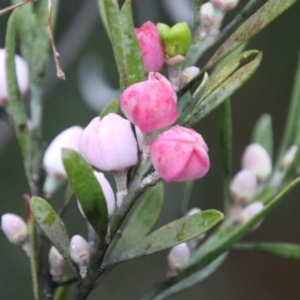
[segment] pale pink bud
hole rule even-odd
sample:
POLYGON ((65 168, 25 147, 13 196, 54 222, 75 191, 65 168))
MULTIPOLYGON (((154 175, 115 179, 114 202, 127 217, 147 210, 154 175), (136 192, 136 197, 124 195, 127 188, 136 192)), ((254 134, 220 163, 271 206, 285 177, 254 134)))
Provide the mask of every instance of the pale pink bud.
POLYGON ((135 28, 135 32, 141 49, 143 60, 145 73, 153 72, 157 72, 161 70, 164 63, 164 52, 161 40, 157 30, 156 25, 149 21, 138 28, 135 28))
POLYGON ((292 164, 298 151, 298 146, 296 145, 292 145, 287 151, 284 156, 282 160, 282 167, 285 169, 289 168, 292 164))
POLYGON ((244 203, 249 203, 254 197, 256 192, 257 184, 257 180, 255 174, 251 171, 246 169, 238 172, 234 177, 231 183, 230 189, 232 198, 237 202, 244 203))
POLYGON ((62 151, 61 153, 62 148, 69 148, 79 152, 79 143, 80 137, 83 131, 82 127, 77 126, 73 126, 63 131, 58 135, 54 139, 50 144, 45 152, 43 160, 43 166, 47 173, 55 177, 64 179, 68 177, 67 176, 62 160, 62 151))
POLYGON ((62 270, 66 262, 64 258, 62 256, 54 246, 53 245, 50 249, 48 257, 49 262, 50 266, 50 273, 52 276, 54 281, 58 281, 60 279, 62 272, 62 270))
POLYGON ((239 2, 239 0, 210 0, 214 7, 224 11, 228 11, 234 9, 236 7, 239 2))
POLYGON ((185 69, 184 70, 181 75, 181 85, 184 85, 188 83, 193 79, 200 73, 200 69, 199 68, 194 66, 191 66, 185 69))
POLYGON ((152 162, 156 170, 164 180, 168 182, 175 181, 179 182, 183 181, 192 180, 203 177, 209 171, 210 163, 208 153, 208 148, 202 136, 192 129, 187 128, 176 125, 158 136, 150 145, 150 153, 152 162))
POLYGON ((186 215, 188 216, 193 215, 202 211, 200 208, 195 207, 195 208, 190 209, 187 213, 186 215))
MULTIPOLYGON (((26 62, 23 58, 16 54, 15 59, 15 65, 18 84, 19 90, 19 92, 23 95, 26 93, 29 87, 29 71, 28 66, 26 62)), ((8 99, 7 83, 6 78, 6 53, 4 49, 0 49, 0 107, 3 107, 7 105, 8 99)))
POLYGON ((263 181, 267 179, 270 175, 272 171, 272 164, 271 159, 267 151, 261 145, 257 144, 250 144, 245 150, 242 159, 242 165, 243 169, 247 169, 253 172, 256 176, 258 181, 263 181))
POLYGON ((90 247, 86 240, 79 235, 76 235, 72 237, 70 245, 70 254, 73 261, 78 265, 81 277, 84 278, 86 275, 87 269, 91 254, 90 251, 90 247))
POLYGON ((202 3, 200 12, 201 16, 201 25, 206 26, 210 25, 213 21, 214 15, 214 6, 209 2, 203 4, 202 3))
POLYGON ((147 81, 137 83, 130 86, 122 93, 120 100, 120 105, 122 110, 129 121, 138 126, 142 132, 147 133, 160 129, 170 125, 175 122, 178 116, 177 105, 176 107, 177 96, 170 82, 162 75, 158 73, 150 73, 147 81))
POLYGON ((90 164, 102 170, 114 172, 124 171, 137 163, 138 159, 137 152, 138 146, 133 132, 130 125, 129 121, 114 113, 110 113, 101 120, 98 116, 92 120, 84 130, 80 140, 80 152, 90 164))
POLYGON ((172 271, 181 270, 185 268, 187 266, 191 255, 189 247, 187 243, 182 243, 172 248, 168 255, 168 262, 169 266, 172 271))
MULTIPOLYGON (((101 187, 105 197, 108 211, 109 216, 111 216, 113 213, 115 209, 115 195, 111 186, 105 177, 103 173, 95 171, 94 172, 94 173, 101 187)), ((78 206, 81 213, 84 217, 86 217, 85 216, 79 201, 78 202, 78 206)))
MULTIPOLYGON (((263 203, 259 202, 252 202, 252 203, 245 207, 242 211, 240 215, 238 216, 237 220, 240 225, 244 225, 246 223, 250 220, 261 211, 264 207, 263 203)), ((257 226, 253 228, 256 229, 258 225, 257 226)))
POLYGON ((27 238, 27 226, 23 219, 17 215, 11 213, 7 213, 2 216, 1 223, 1 228, 8 239, 11 243, 19 245, 23 244, 27 238))

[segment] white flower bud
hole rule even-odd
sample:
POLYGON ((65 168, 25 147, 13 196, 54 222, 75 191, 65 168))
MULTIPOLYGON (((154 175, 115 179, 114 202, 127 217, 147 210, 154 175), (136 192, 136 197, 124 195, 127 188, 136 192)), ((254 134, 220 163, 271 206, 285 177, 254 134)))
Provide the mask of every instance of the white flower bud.
POLYGON ((193 215, 202 211, 200 208, 195 207, 195 208, 190 209, 187 213, 186 216, 188 216, 193 215))
POLYGON ((54 281, 59 281, 60 278, 62 273, 62 270, 66 262, 64 258, 62 256, 54 246, 52 246, 49 252, 49 256, 48 257, 50 265, 50 273, 52 276, 54 281))
MULTIPOLYGON (((239 225, 243 225, 253 218, 256 215, 261 211, 264 207, 263 203, 259 202, 253 202, 244 208, 241 213, 237 220, 239 224, 239 225)), ((259 225, 258 223, 253 229, 253 230, 257 228, 259 225)))
POLYGON ((250 144, 245 150, 242 159, 242 165, 243 169, 247 169, 253 172, 256 176, 258 181, 263 181, 267 179, 270 175, 272 171, 272 164, 271 159, 267 151, 261 145, 257 144, 250 144))
POLYGON ((81 277, 85 278, 87 271, 88 264, 90 259, 90 247, 86 240, 79 235, 76 235, 72 237, 70 245, 70 254, 73 261, 78 265, 81 277))
POLYGON ((188 245, 186 244, 188 243, 182 243, 172 248, 168 255, 168 262, 169 266, 172 271, 176 271, 181 270, 186 267, 189 261, 190 257, 190 250, 188 245))
POLYGON ((194 66, 191 66, 185 69, 184 70, 181 75, 181 85, 184 85, 188 83, 200 73, 200 69, 199 68, 194 66))
POLYGON ((201 25, 206 26, 210 25, 213 21, 214 13, 214 6, 209 2, 202 4, 201 7, 200 11, 201 17, 201 25))
MULTIPOLYGON (((22 95, 24 95, 27 91, 29 87, 29 71, 28 66, 26 62, 23 58, 16 54, 15 59, 16 72, 19 90, 22 95)), ((0 49, 0 107, 3 107, 7 105, 8 99, 7 83, 6 78, 6 53, 4 49, 0 49)))
POLYGON ((237 202, 244 203, 249 203, 254 197, 256 192, 257 184, 257 180, 255 174, 251 171, 246 169, 238 172, 234 177, 231 184, 230 189, 232 198, 237 202))
POLYGON ((1 225, 1 227, 4 233, 10 242, 14 244, 21 245, 26 241, 27 237, 27 226, 23 219, 16 215, 11 213, 7 213, 2 216, 1 225))
POLYGON ((213 5, 216 8, 224 11, 228 11, 234 9, 237 5, 239 2, 239 0, 210 0, 210 1, 213 5))
POLYGON ((285 169, 289 168, 292 164, 298 151, 298 146, 296 145, 292 145, 287 151, 283 157, 282 161, 282 165, 283 169, 285 169))
POLYGON ((45 152, 43 160, 43 166, 47 172, 47 173, 59 178, 66 179, 67 175, 62 161, 62 154, 61 152, 62 148, 69 148, 79 152, 79 142, 83 129, 79 126, 73 126, 63 131, 58 135, 52 141, 45 152))

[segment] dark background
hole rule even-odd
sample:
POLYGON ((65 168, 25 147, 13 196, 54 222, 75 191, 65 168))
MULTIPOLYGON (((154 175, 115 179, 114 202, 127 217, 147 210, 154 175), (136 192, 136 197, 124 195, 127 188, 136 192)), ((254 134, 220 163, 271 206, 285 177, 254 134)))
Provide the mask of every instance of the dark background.
MULTIPOLYGON (((56 33, 58 44, 67 78, 66 83, 56 80, 52 59, 49 65, 45 85, 45 105, 44 132, 46 141, 50 141, 57 133, 74 124, 84 126, 98 113, 85 104, 85 98, 106 102, 117 95, 118 82, 116 68, 109 42, 105 34, 98 16, 96 1, 61 0, 56 33), (104 85, 101 76, 106 78, 108 84, 104 85)), ((264 54, 262 65, 252 79, 233 96, 234 170, 238 172, 242 151, 249 142, 253 125, 262 113, 269 112, 273 119, 276 151, 283 130, 299 53, 300 3, 297 3, 249 43, 248 48, 262 50, 264 54)), ((214 275, 203 283, 171 299, 228 299, 261 300, 300 299, 299 283, 300 264, 256 253, 232 251, 226 261, 214 275)), ((110 272, 90 298, 91 300, 102 299, 119 300, 136 299, 166 272, 166 250, 157 254, 120 265, 110 272)), ((25 217, 22 195, 28 191, 21 160, 19 148, 8 127, 0 122, 0 213, 13 212, 25 217)), ((0 300, 17 299, 32 300, 32 290, 30 276, 29 261, 21 250, 8 242, 4 235, 0 233, 0 300)), ((208 175, 197 183, 193 196, 193 206, 198 206, 203 209, 214 208, 222 210, 221 199, 222 184, 221 175, 218 123, 218 115, 215 111, 197 126, 209 146, 212 167, 208 175)), ((300 243, 300 221, 299 216, 300 204, 299 188, 267 217, 260 228, 247 236, 247 240, 282 241, 300 243)), ((191 21, 189 10, 192 1, 182 0, 134 0, 135 25, 138 26, 148 20, 164 22, 171 24, 175 21, 191 21)), ((164 210, 158 225, 174 220, 178 215, 182 193, 182 184, 168 184, 166 188, 166 200, 164 210)), ((65 218, 70 235, 77 233, 85 234, 85 223, 73 202, 65 218)), ((0 21, 0 46, 4 47, 4 40, 7 16, 1 16, 0 21)), ((9 2, 1 1, 1 8, 7 6, 9 2)), ((228 14, 227 21, 237 12, 228 14)), ((241 1, 239 8, 247 1, 241 1)))

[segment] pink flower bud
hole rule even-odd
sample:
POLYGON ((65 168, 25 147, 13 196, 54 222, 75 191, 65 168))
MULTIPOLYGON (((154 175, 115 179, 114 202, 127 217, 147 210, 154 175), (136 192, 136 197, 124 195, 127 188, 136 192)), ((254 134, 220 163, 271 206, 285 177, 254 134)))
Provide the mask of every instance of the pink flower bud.
POLYGON ((247 169, 253 172, 256 176, 258 181, 263 181, 267 179, 270 175, 272 171, 272 163, 269 155, 267 151, 261 145, 257 144, 250 144, 245 150, 242 159, 242 163, 243 169, 247 169))
POLYGON ((64 258, 62 256, 54 246, 53 245, 50 249, 48 259, 49 259, 50 269, 50 273, 52 276, 54 281, 58 281, 60 279, 62 272, 62 270, 66 262, 64 258))
POLYGON ((254 197, 256 192, 257 184, 257 180, 255 175, 252 171, 245 169, 246 170, 242 170, 235 175, 232 181, 230 188, 232 198, 237 202, 244 203, 249 203, 254 197))
POLYGON ((188 243, 182 243, 172 248, 168 255, 168 262, 169 266, 172 271, 181 270, 187 266, 190 258, 190 250, 188 245, 186 244, 188 243))
POLYGON ((83 278, 86 276, 87 268, 90 258, 91 254, 90 251, 90 247, 86 240, 79 235, 76 235, 72 237, 70 245, 70 254, 73 261, 78 265, 81 277, 83 278))
POLYGON ((101 120, 98 116, 92 120, 84 130, 80 140, 80 152, 90 164, 102 170, 114 172, 122 171, 126 170, 137 163, 138 158, 137 153, 138 146, 134 135, 130 125, 129 121, 114 113, 110 113, 101 120))
POLYGON ((186 128, 176 125, 158 136, 150 145, 150 153, 153 165, 156 170, 164 180, 168 182, 175 181, 179 182, 183 181, 192 180, 203 177, 209 171, 210 163, 208 153, 208 148, 202 136, 192 129, 186 128))
POLYGON ((228 11, 234 9, 236 7, 239 2, 239 0, 210 0, 210 1, 214 6, 216 8, 224 11, 228 11))
POLYGON ((135 31, 141 49, 143 60, 145 73, 153 72, 157 72, 161 70, 163 66, 164 62, 164 52, 161 40, 157 30, 156 25, 149 21, 145 23, 140 27, 135 29, 135 31))
MULTIPOLYGON (((24 95, 27 91, 29 87, 29 73, 28 66, 26 62, 23 58, 16 54, 15 59, 15 65, 18 84, 19 90, 22 95, 24 95)), ((4 49, 0 49, 0 107, 3 107, 7 105, 8 99, 7 83, 6 78, 6 53, 4 49)))
POLYGON ((23 244, 27 238, 27 226, 23 219, 21 218, 17 215, 11 213, 7 213, 2 216, 1 223, 1 228, 8 239, 11 243, 19 245, 23 244))
MULTIPOLYGON (((115 209, 115 195, 111 186, 105 177, 103 173, 95 171, 94 172, 94 173, 99 183, 100 184, 106 200, 108 212, 108 213, 110 217, 113 213, 115 209)), ((84 217, 86 217, 85 216, 79 201, 78 202, 78 206, 81 213, 84 217)))
POLYGON ((43 160, 43 166, 47 173, 55 177, 66 179, 67 175, 63 166, 61 148, 69 148, 79 152, 79 143, 80 137, 83 131, 82 127, 77 126, 73 126, 63 131, 58 135, 54 139, 50 144, 45 152, 43 160))
POLYGON ((177 105, 176 107, 177 96, 170 82, 162 75, 158 73, 150 73, 147 81, 137 83, 130 86, 126 89, 121 96, 120 101, 121 108, 128 120, 139 127, 143 133, 148 133, 163 128, 170 125, 175 122, 178 116, 177 105))
POLYGON ((282 160, 282 165, 283 169, 285 169, 289 168, 292 164, 296 156, 299 147, 296 145, 292 145, 287 151, 284 156, 282 160))
MULTIPOLYGON (((263 203, 259 202, 253 202, 244 208, 241 213, 237 219, 239 225, 243 225, 253 218, 256 215, 261 211, 264 207, 263 203)), ((258 225, 257 226, 253 228, 256 229, 258 225)))
POLYGON ((201 16, 201 25, 206 26, 210 25, 213 22, 214 18, 214 6, 209 2, 203 4, 202 3, 200 12, 201 16))

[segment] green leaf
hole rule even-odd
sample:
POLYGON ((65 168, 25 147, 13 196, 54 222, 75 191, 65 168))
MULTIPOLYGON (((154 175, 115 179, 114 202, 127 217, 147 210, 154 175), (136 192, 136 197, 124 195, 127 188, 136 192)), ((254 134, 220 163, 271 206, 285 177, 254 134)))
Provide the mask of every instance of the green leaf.
POLYGON ((60 253, 61 255, 73 265, 70 255, 69 250, 70 242, 65 225, 61 219, 48 202, 41 198, 37 197, 32 197, 30 204, 30 208, 33 215, 36 221, 45 234, 60 253))
POLYGON ((117 243, 116 247, 114 250, 114 255, 130 248, 131 245, 145 237, 153 227, 157 221, 161 213, 163 205, 164 199, 164 188, 163 183, 159 183, 153 187, 147 192, 143 198, 140 203, 134 211, 127 224, 122 232, 122 236, 117 243))
POLYGON ((270 114, 263 114, 258 120, 254 128, 252 135, 252 141, 253 143, 257 143, 264 147, 266 149, 272 159, 273 151, 273 139, 272 120, 270 114))
POLYGON ((175 294, 192 287, 197 284, 203 281, 212 275, 222 264, 227 257, 228 253, 225 253, 221 255, 207 266, 199 271, 194 273, 190 276, 180 281, 176 284, 165 290, 154 299, 156 300, 162 300, 166 299, 175 294))
POLYGON ((107 232, 109 218, 106 201, 101 187, 93 172, 92 168, 78 152, 70 149, 63 149, 62 154, 64 166, 68 176, 69 181, 89 223, 90 223, 98 235, 101 242, 104 242, 107 232))
POLYGON ((239 69, 234 73, 226 80, 215 90, 203 100, 199 104, 197 104, 193 110, 180 124, 183 126, 190 127, 194 125, 207 115, 229 97, 247 81, 252 76, 259 66, 263 57, 261 51, 253 60, 245 65, 239 69))
POLYGON ((115 58, 120 77, 120 84, 121 90, 123 90, 130 85, 143 80, 144 76, 143 64, 141 52, 134 30, 131 8, 131 0, 126 0, 120 12, 117 0, 103 0, 107 22, 115 58))
POLYGON ((119 262, 143 256, 151 254, 174 246, 187 241, 200 235, 213 227, 223 219, 223 214, 215 210, 209 210, 200 212, 193 215, 187 216, 170 223, 158 229, 140 241, 130 249, 122 253, 112 261, 119 262))
POLYGON ((225 100, 220 106, 220 141, 222 152, 223 176, 223 194, 224 210, 226 216, 230 214, 231 201, 230 190, 230 185, 232 177, 232 123, 231 106, 230 99, 225 100))
POLYGON ((117 99, 113 99, 115 100, 110 101, 102 110, 100 114, 100 118, 102 118, 108 114, 110 113, 114 113, 117 114, 119 109, 119 100, 117 99))
POLYGON ((233 248, 240 250, 255 251, 264 252, 268 254, 274 255, 282 258, 289 259, 297 261, 300 261, 300 245, 288 243, 275 243, 263 242, 259 242, 257 243, 242 243, 238 244, 233 248))
POLYGON ((282 1, 274 0, 270 0, 264 5, 237 29, 225 42, 217 51, 204 67, 205 70, 209 69, 217 62, 224 57, 229 53, 251 38, 263 29, 270 23, 291 6, 298 0, 288 0, 282 1))
POLYGON ((194 23, 193 34, 192 45, 198 44, 199 40, 200 42, 201 28, 201 16, 200 12, 202 3, 202 0, 194 0, 194 9, 193 7, 194 13, 194 23))

